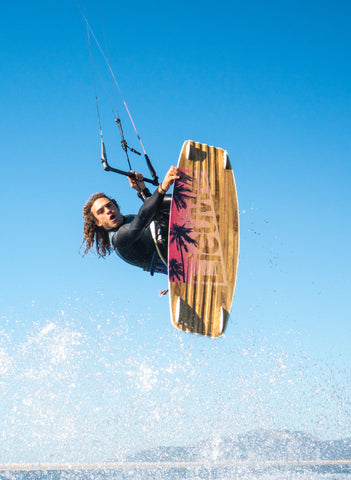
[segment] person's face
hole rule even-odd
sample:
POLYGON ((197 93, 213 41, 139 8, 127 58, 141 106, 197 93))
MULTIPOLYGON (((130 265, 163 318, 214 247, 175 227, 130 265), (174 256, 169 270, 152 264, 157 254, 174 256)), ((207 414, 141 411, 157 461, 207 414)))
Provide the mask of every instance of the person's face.
POLYGON ((105 229, 108 230, 115 228, 121 224, 123 220, 123 217, 120 212, 118 207, 112 201, 107 198, 103 197, 103 198, 96 199, 91 208, 91 211, 95 218, 96 225, 105 229))

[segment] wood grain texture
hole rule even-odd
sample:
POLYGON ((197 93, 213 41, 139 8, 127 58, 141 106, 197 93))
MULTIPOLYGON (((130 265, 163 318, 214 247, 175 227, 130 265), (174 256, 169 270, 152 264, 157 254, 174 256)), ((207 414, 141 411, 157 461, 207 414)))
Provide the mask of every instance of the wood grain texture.
POLYGON ((181 330, 213 337, 222 335, 226 327, 233 299, 238 264, 239 234, 238 202, 233 172, 227 152, 222 149, 187 140, 183 145, 178 164, 181 171, 181 179, 175 183, 172 201, 169 238, 169 278, 170 304, 172 323, 181 330))

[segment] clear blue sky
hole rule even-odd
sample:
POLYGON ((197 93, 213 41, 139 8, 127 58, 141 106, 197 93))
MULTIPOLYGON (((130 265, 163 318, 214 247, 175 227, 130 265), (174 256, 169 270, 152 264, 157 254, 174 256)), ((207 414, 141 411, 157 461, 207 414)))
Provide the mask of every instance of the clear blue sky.
MULTIPOLYGON (((44 1, 7 3, 1 13, 1 202, 2 208, 0 316, 0 410, 1 436, 0 461, 110 461, 127 452, 152 445, 192 443, 261 428, 300 429, 324 439, 351 436, 350 220, 351 126, 350 5, 345 1, 303 2, 299 0, 292 3, 248 1, 188 2, 105 2, 101 3, 111 64, 145 146, 160 177, 177 161, 183 141, 190 139, 224 148, 229 152, 237 182, 241 232, 239 272, 231 319, 224 338, 215 341, 177 332, 170 323, 167 297, 159 298, 158 291, 168 287, 164 276, 153 278, 113 257, 101 261, 93 255, 83 258, 78 254, 82 233, 82 206, 93 192, 103 191, 117 198, 124 213, 134 213, 141 205, 124 178, 103 171, 100 162, 99 133, 89 53, 80 18, 71 2, 50 4, 44 1)), ((117 129, 102 87, 97 80, 103 130, 110 163, 126 169, 117 129)), ((88 18, 100 42, 104 44, 97 0, 87 0, 88 18)), ((139 147, 118 98, 125 134, 131 146, 139 147)), ((144 163, 136 158, 132 168, 144 171, 144 163)), ((95 54, 105 75, 107 69, 95 54)))

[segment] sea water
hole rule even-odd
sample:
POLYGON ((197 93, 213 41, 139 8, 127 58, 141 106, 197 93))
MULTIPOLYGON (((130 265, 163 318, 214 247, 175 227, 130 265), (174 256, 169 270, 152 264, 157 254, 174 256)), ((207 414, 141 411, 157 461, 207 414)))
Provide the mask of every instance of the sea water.
POLYGON ((197 470, 169 468, 138 469, 106 471, 101 470, 91 471, 50 471, 4 472, 0 474, 0 480, 116 480, 179 480, 183 479, 192 480, 284 480, 350 480, 351 476, 351 467, 334 466, 332 467, 314 467, 293 469, 288 467, 276 469, 257 467, 250 470, 233 469, 220 469, 205 467, 195 469, 197 470))
POLYGON ((236 331, 217 341, 186 335, 172 328, 167 320, 159 326, 152 315, 135 316, 121 313, 114 304, 97 310, 84 309, 82 299, 70 300, 54 314, 38 316, 35 311, 33 322, 28 314, 24 323, 14 311, 3 318, 0 340, 0 422, 1 426, 0 463, 0 479, 36 480, 45 479, 105 479, 164 479, 220 480, 245 479, 351 479, 350 463, 338 464, 333 461, 344 459, 341 453, 325 465, 321 451, 308 444, 309 439, 339 439, 347 437, 350 430, 350 375, 347 369, 313 358, 305 353, 296 332, 279 332, 268 337, 260 332, 236 331), (292 432, 289 447, 281 451, 259 441, 244 451, 235 450, 228 466, 228 451, 224 459, 224 445, 239 438, 250 439, 251 432, 275 432, 272 438, 276 441, 281 432, 292 432), (110 462, 123 465, 115 468, 64 469, 28 468, 24 471, 16 470, 15 464, 101 464, 110 462), (184 457, 172 458, 162 465, 162 458, 157 457, 158 447, 184 448, 184 457), (197 452, 196 466, 178 466, 194 448, 197 452), (308 432, 307 442, 297 442, 296 431, 308 432), (142 461, 146 454, 153 465, 148 466, 142 461), (305 465, 305 460, 314 460, 315 464, 305 465))

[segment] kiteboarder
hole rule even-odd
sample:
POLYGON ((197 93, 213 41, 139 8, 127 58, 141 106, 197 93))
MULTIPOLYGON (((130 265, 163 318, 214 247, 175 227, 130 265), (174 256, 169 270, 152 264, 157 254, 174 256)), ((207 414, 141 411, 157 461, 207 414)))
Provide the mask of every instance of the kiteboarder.
POLYGON ((84 256, 95 245, 96 251, 99 257, 104 257, 113 250, 126 262, 144 269, 152 274, 156 272, 167 274, 167 242, 170 202, 170 197, 165 194, 180 174, 177 167, 171 166, 164 178, 152 195, 145 186, 142 174, 135 172, 134 178, 128 177, 131 187, 137 190, 139 196, 144 202, 137 215, 122 215, 116 200, 101 192, 92 195, 83 208, 84 227, 82 246, 85 242, 84 256))

